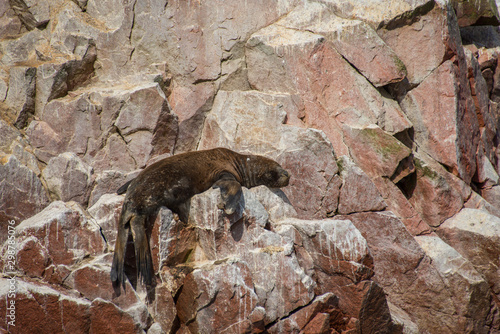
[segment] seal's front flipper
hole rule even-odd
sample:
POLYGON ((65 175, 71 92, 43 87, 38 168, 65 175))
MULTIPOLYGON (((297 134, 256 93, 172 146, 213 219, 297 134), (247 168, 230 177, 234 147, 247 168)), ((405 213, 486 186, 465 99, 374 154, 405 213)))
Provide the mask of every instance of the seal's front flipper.
POLYGON ((220 188, 222 203, 221 209, 224 209, 225 213, 229 215, 233 214, 236 210, 239 202, 242 196, 242 191, 240 183, 231 175, 225 175, 215 183, 214 182, 213 188, 220 188))

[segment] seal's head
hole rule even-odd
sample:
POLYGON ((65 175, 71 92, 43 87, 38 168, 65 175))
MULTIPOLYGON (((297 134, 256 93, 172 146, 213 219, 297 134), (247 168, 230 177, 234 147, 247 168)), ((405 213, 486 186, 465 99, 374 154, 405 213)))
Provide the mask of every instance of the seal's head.
POLYGON ((287 171, 277 164, 278 165, 265 172, 262 176, 263 184, 269 187, 274 188, 279 188, 287 186, 289 183, 290 175, 287 171))
POLYGON ((279 188, 287 186, 289 184, 290 174, 276 162, 272 160, 265 157, 259 156, 254 156, 252 160, 253 173, 255 173, 255 186, 260 185, 264 185, 271 188, 279 188))

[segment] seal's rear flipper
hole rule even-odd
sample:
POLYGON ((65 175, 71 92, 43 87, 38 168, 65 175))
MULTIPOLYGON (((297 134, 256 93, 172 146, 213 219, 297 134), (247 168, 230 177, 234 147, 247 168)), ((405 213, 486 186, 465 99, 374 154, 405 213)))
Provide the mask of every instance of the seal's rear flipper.
POLYGON ((116 240, 115 245, 112 267, 110 275, 113 287, 115 292, 118 297, 121 293, 121 285, 125 291, 124 260, 125 262, 125 250, 127 242, 129 231, 125 224, 122 223, 122 216, 121 216, 116 240))
POLYGON ((148 286, 151 286, 153 282, 154 272, 151 253, 146 233, 145 226, 145 216, 139 215, 132 218, 130 222, 131 229, 134 242, 135 252, 136 258, 137 270, 140 276, 142 276, 143 283, 148 286))

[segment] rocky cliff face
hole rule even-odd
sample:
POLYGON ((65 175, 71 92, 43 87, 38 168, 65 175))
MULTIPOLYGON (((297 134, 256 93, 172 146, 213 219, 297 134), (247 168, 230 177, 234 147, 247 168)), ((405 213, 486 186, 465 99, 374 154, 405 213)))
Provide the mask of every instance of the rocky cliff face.
MULTIPOLYGON (((500 61, 499 11, 493 1, 366 0, 362 1, 312 0, 179 1, 143 0, 1 0, 0 5, 0 137, 1 296, 2 331, 18 333, 500 333, 500 61), (109 274, 122 198, 114 191, 152 161, 176 153, 219 146, 274 158, 292 173, 290 185, 281 191, 260 187, 245 191, 239 210, 229 217, 217 209, 218 189, 193 197, 187 223, 166 209, 162 209, 153 227, 151 243, 158 283, 148 302, 145 289, 132 278, 121 297, 113 295, 109 274)), ((133 272, 134 256, 128 258, 133 272)))

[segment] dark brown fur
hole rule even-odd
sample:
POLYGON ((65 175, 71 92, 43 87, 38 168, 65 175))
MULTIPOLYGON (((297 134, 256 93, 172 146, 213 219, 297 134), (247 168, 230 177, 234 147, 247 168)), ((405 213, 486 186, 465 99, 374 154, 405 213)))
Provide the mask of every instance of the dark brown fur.
POLYGON ((111 273, 111 279, 116 292, 120 295, 120 285, 124 285, 124 255, 129 232, 131 230, 134 242, 137 270, 146 285, 152 286, 154 273, 150 249, 145 225, 149 217, 156 215, 160 207, 165 206, 175 212, 179 212, 179 207, 193 196, 214 187, 220 188, 223 207, 227 214, 231 214, 235 211, 242 193, 241 186, 249 188, 261 185, 265 185, 269 187, 283 187, 288 185, 289 173, 273 160, 261 156, 251 155, 243 155, 224 148, 218 148, 209 150, 189 152, 166 158, 147 167, 134 179, 128 182, 118 189, 118 193, 126 193, 120 217, 111 273))

